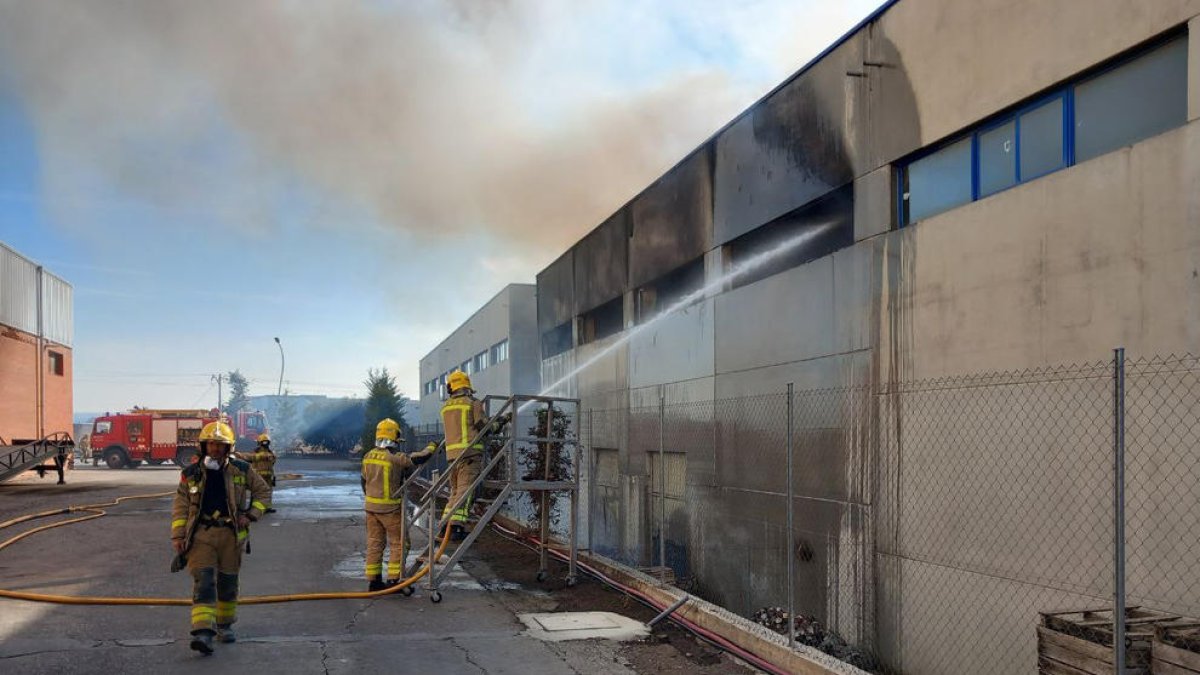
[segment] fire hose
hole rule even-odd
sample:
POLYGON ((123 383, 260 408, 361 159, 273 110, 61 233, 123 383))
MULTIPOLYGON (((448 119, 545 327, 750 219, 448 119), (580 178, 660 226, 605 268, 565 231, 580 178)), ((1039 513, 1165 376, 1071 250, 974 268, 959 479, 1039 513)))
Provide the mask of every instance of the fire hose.
MULTIPOLYGON (((163 492, 118 497, 112 501, 43 511, 0 522, 0 530, 32 520, 60 515, 84 512, 88 515, 40 526, 0 542, 0 551, 31 535, 51 529, 99 518, 107 515, 106 507, 114 507, 131 500, 166 498, 173 496, 175 492, 163 492)), ((69 605, 150 606, 191 606, 192 598, 77 596, 37 593, 0 589, 0 597, 25 601, 69 605)), ((240 598, 239 605, 251 605, 324 600, 353 599, 371 599, 399 592, 415 583, 429 573, 432 560, 411 576, 383 590, 371 592, 324 592, 252 596, 240 598)), ((715 646, 729 652, 769 673, 783 673, 778 667, 688 620, 677 616, 669 616, 670 620, 715 646)), ((664 608, 648 596, 635 589, 613 580, 595 568, 579 562, 581 569, 603 583, 657 610, 664 608)), ((518 534, 493 523, 493 527, 506 537, 527 545, 539 543, 535 537, 522 538, 518 534)), ((450 541, 451 529, 447 527, 433 560, 440 559, 450 541)), ((564 561, 567 556, 553 548, 548 548, 550 554, 564 561)))
MULTIPOLYGON (((353 599, 371 599, 403 591, 428 574, 432 563, 442 556, 450 539, 450 528, 446 528, 438 549, 433 559, 411 576, 383 590, 371 592, 322 592, 252 596, 239 598, 239 605, 251 605, 322 600, 353 599)), ((118 497, 112 501, 50 510, 26 515, 0 523, 0 529, 37 519, 59 515, 83 512, 87 515, 40 526, 0 542, 0 551, 31 535, 54 528, 103 517, 108 514, 103 508, 117 506, 127 500, 163 498, 173 496, 174 491, 118 497)), ((192 598, 74 596, 37 593, 0 589, 0 598, 70 605, 191 606, 192 598)))

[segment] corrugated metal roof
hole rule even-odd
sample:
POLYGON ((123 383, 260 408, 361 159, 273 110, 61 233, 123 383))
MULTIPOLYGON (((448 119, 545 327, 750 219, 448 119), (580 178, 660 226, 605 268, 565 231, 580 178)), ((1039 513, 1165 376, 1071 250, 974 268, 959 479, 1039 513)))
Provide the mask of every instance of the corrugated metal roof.
POLYGON ((40 268, 38 264, 17 252, 7 245, 0 243, 0 325, 4 325, 35 335, 40 331, 46 339, 70 347, 73 340, 73 290, 71 285, 60 277, 40 268), (38 306, 39 287, 42 295, 42 313, 39 327, 38 306))

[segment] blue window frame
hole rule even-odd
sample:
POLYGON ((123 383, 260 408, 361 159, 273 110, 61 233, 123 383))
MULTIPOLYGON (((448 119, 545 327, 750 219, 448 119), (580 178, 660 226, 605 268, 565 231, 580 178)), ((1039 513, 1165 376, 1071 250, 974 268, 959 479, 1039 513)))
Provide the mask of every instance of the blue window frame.
POLYGON ((1175 35, 1050 93, 1004 113, 902 164, 897 197, 901 227, 1073 165, 1085 160, 1186 123, 1187 36, 1175 35))

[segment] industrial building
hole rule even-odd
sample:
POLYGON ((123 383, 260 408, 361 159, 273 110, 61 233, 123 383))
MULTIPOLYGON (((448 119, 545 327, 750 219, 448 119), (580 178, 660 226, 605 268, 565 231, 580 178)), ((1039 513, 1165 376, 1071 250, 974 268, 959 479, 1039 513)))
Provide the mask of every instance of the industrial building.
POLYGON ((0 445, 33 441, 58 432, 71 433, 73 428, 72 369, 73 304, 70 284, 0 242, 0 440, 0 445))
MULTIPOLYGON (((916 463, 901 472, 903 383, 1108 358, 1115 345, 1143 355, 1200 352, 1200 39, 1198 0, 1043 2, 1027 0, 898 0, 885 5, 648 186, 537 275, 537 317, 542 379, 554 394, 582 399, 591 457, 590 544, 598 551, 638 565, 666 564, 708 598, 742 614, 786 602, 784 436, 777 431, 785 408, 757 404, 754 397, 781 396, 790 382, 798 392, 839 391, 838 400, 814 415, 792 486, 798 608, 905 673, 1017 672, 1033 653, 1036 610, 1005 615, 1003 598, 1026 588, 1012 581, 1031 569, 1011 547, 984 572, 938 563, 938 556, 959 556, 967 532, 990 532, 1002 542, 1007 524, 959 517, 986 477, 946 479, 936 500, 925 498, 916 463), (973 629, 1014 635, 1011 646, 962 648, 973 629), (1003 628, 969 620, 986 599, 1003 628), (929 528, 928 548, 914 547, 916 528, 929 528)), ((1082 533, 1085 523, 1047 521, 1020 525, 1082 533)), ((422 362, 422 377, 431 381, 451 364, 422 362)), ((957 449, 965 458, 988 450, 963 439, 957 449)), ((1056 593, 1045 602, 1085 603, 1083 595, 1056 593)), ((1200 513, 1194 494, 1179 512, 1200 513)))
POLYGON ((484 395, 508 396, 514 394, 540 391, 540 373, 537 343, 535 285, 510 283, 419 361, 421 384, 419 402, 420 415, 413 422, 426 427, 440 424, 441 403, 447 398, 446 381, 450 372, 461 370, 469 375, 477 391, 484 395))

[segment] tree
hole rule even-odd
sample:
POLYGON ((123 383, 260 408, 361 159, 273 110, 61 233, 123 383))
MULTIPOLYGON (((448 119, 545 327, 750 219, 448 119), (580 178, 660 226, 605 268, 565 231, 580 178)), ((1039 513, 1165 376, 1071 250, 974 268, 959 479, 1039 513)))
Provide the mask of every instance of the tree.
POLYGON ((279 447, 289 447, 290 441, 298 435, 296 430, 297 418, 297 409, 295 403, 290 396, 290 392, 285 389, 276 413, 277 417, 276 424, 279 447))
POLYGON ((227 379, 230 389, 230 394, 228 402, 225 407, 225 411, 231 415, 237 412, 249 408, 249 403, 247 392, 249 383, 246 377, 241 374, 239 370, 234 370, 227 373, 227 379))
POLYGON ((374 446, 375 427, 383 419, 390 418, 396 421, 404 430, 407 426, 404 414, 404 401, 398 390, 395 379, 385 367, 377 371, 373 369, 368 369, 368 378, 364 381, 368 394, 365 407, 361 439, 364 450, 374 446))
POLYGON ((336 454, 348 455, 358 442, 365 409, 365 401, 361 399, 332 399, 334 400, 316 401, 309 405, 304 415, 306 422, 302 438, 309 445, 322 447, 336 454))

